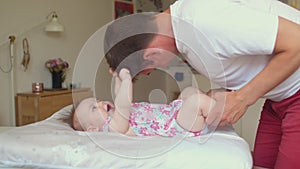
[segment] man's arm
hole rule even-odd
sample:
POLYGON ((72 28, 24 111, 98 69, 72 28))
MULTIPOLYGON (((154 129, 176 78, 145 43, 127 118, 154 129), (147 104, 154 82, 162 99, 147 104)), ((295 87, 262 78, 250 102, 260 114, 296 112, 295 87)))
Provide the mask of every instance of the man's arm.
MULTIPOLYGON (((286 79, 299 68, 300 64, 300 26, 294 23, 283 18, 279 17, 279 23, 277 36, 272 58, 266 67, 254 78, 246 85, 239 90, 231 92, 221 93, 215 93, 213 97, 217 100, 218 104, 225 103, 224 111, 220 110, 215 110, 215 112, 224 112, 221 119, 221 125, 228 123, 233 123, 237 122, 240 118, 246 111, 249 106, 254 104, 257 100, 282 82, 286 79)), ((215 119, 214 115, 218 113, 213 113, 207 120, 208 123, 212 123, 215 119)), ((221 107, 220 105, 215 107, 221 107)))

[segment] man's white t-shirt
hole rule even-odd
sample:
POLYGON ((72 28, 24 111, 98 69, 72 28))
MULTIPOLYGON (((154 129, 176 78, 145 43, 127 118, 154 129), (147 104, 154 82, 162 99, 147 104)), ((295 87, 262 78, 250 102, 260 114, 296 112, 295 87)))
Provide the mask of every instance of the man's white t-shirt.
MULTIPOLYGON (((278 24, 278 16, 283 16, 287 18, 300 18, 300 12, 286 6, 274 0, 183 0, 179 0, 171 6, 172 25, 178 50, 184 55, 191 66, 217 84, 226 89, 237 90, 244 86, 266 66, 272 57, 272 52, 274 48, 277 34, 278 24), (282 11, 284 14, 277 14, 282 11)), ((292 95, 300 89, 300 68, 294 74, 264 96, 264 97, 275 101, 279 101, 292 95)))

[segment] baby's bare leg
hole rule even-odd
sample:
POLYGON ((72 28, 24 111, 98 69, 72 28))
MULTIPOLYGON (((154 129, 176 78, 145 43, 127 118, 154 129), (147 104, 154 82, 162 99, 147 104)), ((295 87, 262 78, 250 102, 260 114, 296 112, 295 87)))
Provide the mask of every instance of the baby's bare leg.
POLYGON ((129 111, 129 110, 131 107, 133 91, 132 86, 132 81, 131 76, 128 70, 126 69, 122 69, 119 74, 119 88, 116 94, 115 103, 116 108, 121 111, 122 110, 124 109, 129 111))
POLYGON ((113 76, 115 81, 114 82, 114 91, 115 97, 118 93, 121 85, 121 81, 119 77, 116 72, 113 74, 113 76))
POLYGON ((131 106, 132 100, 132 83, 130 74, 128 70, 124 69, 122 69, 119 74, 119 79, 118 79, 120 83, 119 85, 119 89, 117 89, 116 97, 114 103, 115 101, 115 110, 114 115, 110 123, 110 127, 115 131, 121 133, 127 133, 129 128, 129 119, 131 106))
POLYGON ((197 88, 193 87, 186 87, 181 93, 179 97, 179 99, 185 100, 192 95, 197 93, 202 94, 203 92, 197 88))
POLYGON ((211 110, 215 103, 215 101, 207 95, 199 93, 196 93, 185 99, 181 108, 177 116, 177 123, 186 130, 193 132, 201 131, 205 126, 206 125, 205 120, 209 111, 211 110))

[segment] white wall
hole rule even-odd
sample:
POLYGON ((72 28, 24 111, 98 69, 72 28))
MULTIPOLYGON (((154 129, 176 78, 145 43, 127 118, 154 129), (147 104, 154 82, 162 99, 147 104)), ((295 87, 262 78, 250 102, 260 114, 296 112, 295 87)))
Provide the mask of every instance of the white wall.
MULTIPOLYGON (((0 0, 0 23, 1 27, 0 32, 0 64, 3 69, 8 69, 9 61, 9 51, 8 36, 12 34, 16 35, 15 54, 15 85, 14 89, 16 93, 20 92, 31 91, 31 82, 43 82, 46 88, 51 88, 51 77, 49 72, 44 66, 45 61, 51 58, 55 58, 60 57, 66 60, 70 63, 71 68, 68 73, 66 82, 71 82, 72 71, 77 57, 83 45, 90 36, 103 25, 112 20, 113 16, 113 0, 25 0, 0 0), (55 34, 46 34, 43 30, 43 26, 41 22, 46 20, 46 16, 53 10, 57 12, 61 23, 65 26, 65 32, 59 35, 55 34), (21 43, 23 38, 28 38, 31 57, 28 70, 25 73, 21 65, 22 48, 21 43)), ((5 125, 10 126, 14 124, 14 114, 12 110, 10 74, 0 72, 0 125, 5 125)))

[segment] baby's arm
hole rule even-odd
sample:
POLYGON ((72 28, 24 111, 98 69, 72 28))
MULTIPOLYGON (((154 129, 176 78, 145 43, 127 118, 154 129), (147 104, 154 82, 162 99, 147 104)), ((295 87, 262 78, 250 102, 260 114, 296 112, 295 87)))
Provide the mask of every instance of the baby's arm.
POLYGON ((132 101, 132 79, 130 74, 128 70, 126 69, 122 69, 119 74, 119 76, 115 76, 116 82, 115 92, 118 92, 116 93, 115 104, 115 111, 113 117, 113 118, 110 123, 110 127, 117 132, 121 133, 125 133, 128 131, 129 127, 129 118, 132 101))
POLYGON ((210 111, 215 104, 215 100, 205 94, 201 91, 195 88, 189 87, 190 88, 186 88, 181 94, 179 98, 183 100, 183 104, 179 112, 177 117, 177 121, 181 127, 182 126, 185 129, 189 131, 195 132, 200 131, 205 127, 205 119, 210 111))

